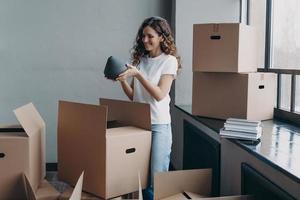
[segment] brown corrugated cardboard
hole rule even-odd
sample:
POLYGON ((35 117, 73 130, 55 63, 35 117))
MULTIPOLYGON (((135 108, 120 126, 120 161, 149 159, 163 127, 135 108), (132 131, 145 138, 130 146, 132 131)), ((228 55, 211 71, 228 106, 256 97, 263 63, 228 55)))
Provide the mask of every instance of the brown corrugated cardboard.
POLYGON ((44 165, 45 155, 44 156, 45 150, 44 142, 45 136, 45 124, 41 117, 35 108, 32 103, 31 103, 14 110, 14 112, 22 128, 13 126, 2 126, 0 130, 0 136, 1 156, 0 160, 1 164, 1 169, 6 173, 0 173, 0 199, 20 199, 24 195, 22 192, 22 182, 19 177, 23 173, 25 173, 29 180, 35 192, 44 177, 45 171, 44 165))
MULTIPOLYGON (((122 196, 111 199, 112 200, 124 200, 122 199, 131 200, 143 200, 142 194, 142 190, 141 185, 140 175, 138 175, 139 179, 138 181, 139 185, 139 191, 131 193, 126 195, 122 195, 122 196)), ((73 191, 73 189, 72 187, 68 187, 60 196, 58 199, 59 200, 68 200, 71 195, 73 191)), ((88 193, 82 192, 81 199, 82 200, 103 200, 102 198, 94 196, 94 195, 88 193)))
POLYGON ((35 196, 37 200, 57 200, 60 195, 60 194, 47 180, 43 180, 41 184, 39 186, 35 194, 35 196))
POLYGON ((196 170, 185 170, 165 172, 159 172, 155 174, 154 179, 154 199, 156 200, 166 198, 170 196, 175 195, 182 192, 187 191, 205 196, 211 196, 211 169, 198 169, 196 170))
POLYGON ((195 194, 192 195, 194 196, 186 196, 181 193, 175 195, 162 199, 163 200, 185 200, 189 199, 198 200, 255 200, 255 198, 253 196, 245 195, 230 196, 216 197, 201 197, 201 195, 195 194))
POLYGON ((154 181, 154 200, 184 200, 188 199, 207 200, 251 200, 254 198, 251 196, 237 196, 215 197, 209 197, 211 194, 211 181, 212 173, 211 169, 197 169, 193 170, 184 170, 165 172, 159 172, 155 174, 154 181), (186 193, 190 196, 188 197, 182 193, 185 191, 191 191, 186 193))
POLYGON ((202 198, 205 196, 194 193, 188 192, 182 192, 184 193, 179 193, 175 195, 169 196, 171 197, 163 198, 163 200, 179 200, 194 199, 202 198))
POLYGON ((69 200, 80 200, 81 198, 82 189, 83 185, 83 180, 84 172, 82 172, 76 184, 73 192, 69 200))
POLYGON ((150 130, 151 130, 151 119, 150 108, 148 104, 141 103, 116 100, 100 98, 100 105, 105 105, 109 108, 108 111, 108 120, 106 121, 118 121, 125 124, 130 124, 131 126, 135 126, 143 129, 150 130))
POLYGON ((137 177, 137 172, 140 171, 143 189, 147 184, 148 168, 150 156, 151 140, 151 127, 150 108, 148 104, 136 103, 116 100, 102 99, 100 105, 94 105, 75 103, 63 101, 59 101, 58 132, 58 175, 60 180, 65 181, 71 185, 74 185, 76 176, 83 170, 85 171, 85 182, 82 190, 104 198, 109 198, 118 196, 138 190, 137 177), (127 126, 112 128, 107 128, 107 118, 117 120, 122 124, 126 124, 127 126))
MULTIPOLYGON (((72 187, 68 187, 59 197, 58 199, 61 200, 68 200, 70 197, 73 191, 73 188, 72 187)), ((104 200, 101 198, 88 193, 84 192, 82 192, 81 199, 82 200, 104 200)))
MULTIPOLYGON (((22 177, 23 186, 25 195, 20 199, 31 200, 57 200, 60 194, 60 193, 55 190, 45 179, 42 184, 39 188, 36 193, 33 191, 32 187, 25 174, 23 174, 22 177)), ((67 199, 72 200, 81 200, 81 194, 83 182, 83 177, 84 173, 83 171, 79 178, 73 191, 72 194, 70 194, 71 197, 67 199)))
POLYGON ((44 121, 32 103, 28 104, 14 110, 15 115, 27 134, 28 134, 29 138, 31 137, 30 143, 34 143, 34 146, 32 145, 29 146, 30 155, 29 159, 29 163, 31 163, 29 171, 30 175, 29 176, 29 180, 32 185, 34 190, 36 190, 38 186, 45 176, 46 174, 46 169, 45 165, 46 161, 45 156, 45 123, 44 121))
POLYGON ((193 72, 193 92, 192 111, 193 115, 197 115, 207 117, 225 119, 232 117, 237 118, 241 118, 251 120, 265 120, 273 118, 273 110, 275 102, 277 78, 275 73, 250 73, 246 74, 230 73, 209 73, 193 72))
POLYGON ((216 197, 202 198, 197 199, 199 200, 255 200, 255 197, 250 195, 237 195, 235 196, 228 196, 216 197))
POLYGON ((219 24, 194 24, 193 29, 193 71, 210 72, 256 72, 258 67, 258 60, 256 30, 252 27, 247 25, 236 23, 223 23, 219 24))

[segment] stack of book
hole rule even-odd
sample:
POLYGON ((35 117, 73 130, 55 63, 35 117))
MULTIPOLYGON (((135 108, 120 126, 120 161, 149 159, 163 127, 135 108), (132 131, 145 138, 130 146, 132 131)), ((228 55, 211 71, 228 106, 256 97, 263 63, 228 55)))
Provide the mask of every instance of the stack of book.
POLYGON ((251 121, 243 119, 232 118, 228 118, 224 124, 224 127, 220 130, 220 134, 222 137, 239 139, 244 140, 253 140, 253 141, 257 140, 261 137, 262 131, 261 121, 251 121))

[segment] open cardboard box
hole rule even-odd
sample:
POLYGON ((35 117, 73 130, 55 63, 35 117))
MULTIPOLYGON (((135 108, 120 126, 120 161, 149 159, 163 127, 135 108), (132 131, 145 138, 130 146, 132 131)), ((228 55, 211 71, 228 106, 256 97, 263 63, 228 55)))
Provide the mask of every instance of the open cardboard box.
MULTIPOLYGON (((45 186, 43 187, 44 186, 41 187, 42 193, 41 191, 38 195, 34 192, 32 187, 25 174, 24 175, 23 173, 22 178, 25 194, 26 199, 22 198, 22 199, 27 200, 54 200, 58 199, 58 195, 57 197, 46 196, 51 192, 55 192, 54 188, 52 189, 51 187, 49 188, 47 184, 50 184, 48 183, 41 184, 45 186), (48 190, 54 190, 54 191, 50 191, 48 190)), ((71 195, 70 196, 69 200, 81 200, 81 194, 83 182, 83 178, 84 172, 82 172, 71 195)))
MULTIPOLYGON (((23 199, 24 195, 23 185, 20 177, 23 172, 28 178, 34 192, 39 191, 41 185, 43 185, 46 181, 44 178, 46 173, 45 170, 45 123, 44 121, 32 103, 27 104, 14 110, 14 114, 21 125, 5 126, 1 126, 0 129, 0 164, 1 168, 0 179, 0 199, 23 199)), ((48 194, 54 196, 58 193, 48 194)))
POLYGON ((151 127, 150 108, 148 104, 106 99, 100 99, 100 105, 94 105, 61 101, 59 102, 58 123, 58 176, 60 180, 64 181, 73 186, 75 185, 77 177, 81 171, 85 171, 85 182, 82 189, 87 192, 106 199, 130 193, 138 190, 137 175, 139 171, 141 175, 141 184, 144 189, 147 185, 148 169, 149 165, 151 144, 151 127), (107 121, 114 121, 114 128, 107 127, 107 121))
MULTIPOLYGON (((0 173, 0 199, 7 200, 19 199, 32 200, 57 200, 60 194, 48 181, 44 179, 46 173, 45 168, 45 123, 35 107, 32 103, 27 104, 14 110, 15 115, 20 123, 20 125, 8 125, 0 126, 0 142, 1 152, 0 165, 4 173, 0 173)), ((80 200, 80 196, 77 196, 81 193, 82 183, 82 175, 78 182, 76 192, 73 192, 74 196, 71 200, 80 200)))
POLYGON ((155 174, 154 179, 154 200, 184 200, 188 199, 211 200, 251 200, 254 198, 251 196, 237 196, 215 197, 210 197, 211 193, 211 189, 212 171, 211 169, 198 169, 194 170, 184 170, 165 172, 159 172, 155 174))
MULTIPOLYGON (((128 195, 122 195, 122 196, 111 199, 109 200, 143 200, 142 191, 140 176, 140 174, 138 174, 138 177, 139 191, 133 193, 128 195)), ((61 194, 58 200, 68 200, 72 193, 73 193, 74 189, 70 187, 69 187, 61 194)), ((102 200, 102 198, 98 197, 88 193, 82 192, 81 196, 81 200, 102 200)))

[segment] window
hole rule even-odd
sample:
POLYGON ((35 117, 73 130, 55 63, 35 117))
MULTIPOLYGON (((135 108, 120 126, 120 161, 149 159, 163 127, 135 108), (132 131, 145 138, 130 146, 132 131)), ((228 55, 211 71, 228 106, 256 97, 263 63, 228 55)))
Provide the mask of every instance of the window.
POLYGON ((295 111, 296 113, 300 113, 300 75, 297 75, 296 78, 296 86, 295 90, 296 88, 295 107, 295 111))
POLYGON ((299 9, 300 9, 300 0, 273 0, 272 3, 272 35, 271 64, 270 68, 287 69, 300 69, 300 15, 299 9))
POLYGON ((265 58, 264 68, 259 69, 259 71, 265 71, 274 72, 278 74, 277 102, 275 108, 275 117, 289 121, 300 125, 300 22, 300 0, 264 0, 259 2, 265 6, 260 5, 260 8, 265 8, 265 12, 258 12, 253 5, 257 5, 256 1, 251 1, 248 8, 250 13, 250 24, 251 26, 251 21, 254 16, 260 16, 264 14, 266 20, 255 24, 259 27, 264 28, 265 38, 264 42, 265 58))

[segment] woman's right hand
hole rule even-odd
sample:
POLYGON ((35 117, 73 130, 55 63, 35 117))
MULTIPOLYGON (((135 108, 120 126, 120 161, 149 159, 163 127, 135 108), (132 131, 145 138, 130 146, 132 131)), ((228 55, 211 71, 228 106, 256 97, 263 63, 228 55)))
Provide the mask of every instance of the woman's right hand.
POLYGON ((140 72, 139 71, 135 66, 127 64, 126 67, 127 65, 127 70, 120 74, 116 80, 121 81, 126 81, 128 77, 137 77, 135 76, 139 75, 140 72))

